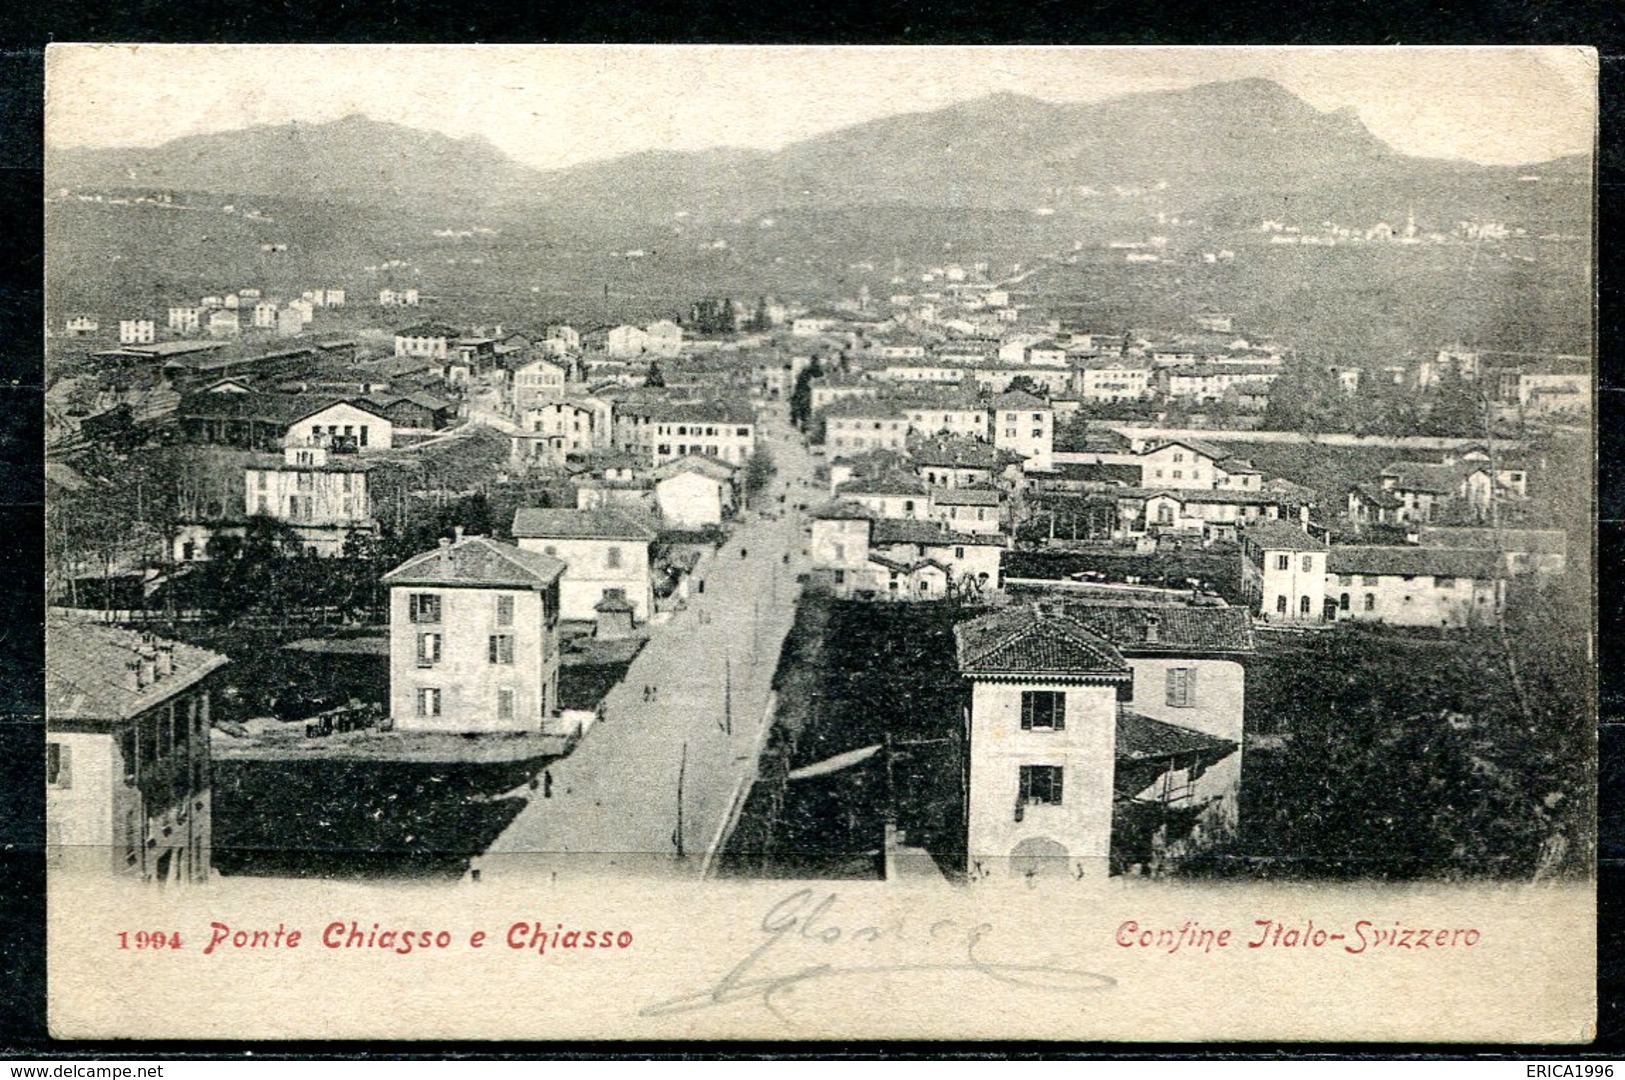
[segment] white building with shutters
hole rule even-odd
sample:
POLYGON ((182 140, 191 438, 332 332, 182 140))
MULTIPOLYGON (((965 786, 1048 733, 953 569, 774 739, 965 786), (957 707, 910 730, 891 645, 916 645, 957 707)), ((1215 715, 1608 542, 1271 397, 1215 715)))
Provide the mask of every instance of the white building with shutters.
POLYGON ((390 591, 390 715, 398 730, 451 733, 508 732, 552 733, 558 712, 559 624, 559 581, 566 567, 557 559, 485 537, 442 540, 438 549, 415 556, 383 577, 390 591))

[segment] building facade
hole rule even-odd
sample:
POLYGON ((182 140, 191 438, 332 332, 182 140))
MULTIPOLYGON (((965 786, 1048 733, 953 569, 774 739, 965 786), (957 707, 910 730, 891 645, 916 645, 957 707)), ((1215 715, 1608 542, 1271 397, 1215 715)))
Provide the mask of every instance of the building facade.
POLYGON ((503 732, 547 732, 558 707, 560 579, 565 567, 557 559, 482 537, 459 537, 405 562, 382 578, 390 592, 390 714, 398 730, 448 733, 503 732))

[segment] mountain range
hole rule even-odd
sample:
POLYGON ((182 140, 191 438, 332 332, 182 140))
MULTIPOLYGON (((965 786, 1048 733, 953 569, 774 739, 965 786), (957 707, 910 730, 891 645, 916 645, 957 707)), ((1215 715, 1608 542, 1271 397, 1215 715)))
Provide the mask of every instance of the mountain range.
MULTIPOLYGON (((802 210, 825 211, 870 206, 1012 210, 1077 207, 1114 189, 1154 189, 1178 197, 1266 205, 1273 195, 1380 189, 1388 199, 1398 189, 1451 190, 1506 183, 1525 170, 1402 156, 1372 135, 1350 109, 1323 114, 1272 81, 1251 79, 1124 96, 1090 104, 1056 104, 1004 93, 928 112, 894 115, 804 140, 777 151, 725 149, 640 153, 557 170, 537 171, 514 161, 481 137, 461 139, 355 116, 324 124, 293 123, 183 137, 152 148, 48 149, 47 174, 50 188, 153 188, 287 200, 343 200, 376 207, 476 205, 495 216, 537 214, 558 218, 668 221, 680 213, 698 221, 802 210)), ((1588 180, 1590 159, 1570 158, 1540 166, 1550 178, 1588 180)))

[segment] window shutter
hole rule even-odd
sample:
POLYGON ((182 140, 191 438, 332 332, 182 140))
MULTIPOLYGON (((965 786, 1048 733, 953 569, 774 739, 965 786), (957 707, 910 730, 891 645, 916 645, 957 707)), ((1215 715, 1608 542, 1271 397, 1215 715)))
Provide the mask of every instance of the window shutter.
POLYGON ((1196 702, 1196 669, 1192 668, 1184 670, 1184 699, 1182 704, 1186 706, 1194 706, 1196 702))
POLYGON ((409 619, 414 622, 419 620, 419 594, 409 594, 409 619))
POLYGON ((1171 668, 1166 672, 1166 705, 1171 706, 1176 706, 1180 704, 1179 700, 1181 679, 1181 669, 1171 668))
POLYGON ((1053 709, 1053 729, 1057 731, 1065 730, 1066 695, 1062 693, 1056 693, 1052 695, 1053 709))
POLYGON ((498 662, 498 639, 495 635, 488 638, 488 662, 494 664, 498 662))
POLYGON ((1054 805, 1061 805, 1063 801, 1063 777, 1064 769, 1060 766, 1053 766, 1051 770, 1051 800, 1054 805))
POLYGON ((1021 730, 1031 730, 1033 726, 1034 698, 1033 692, 1023 691, 1021 695, 1021 730))
POLYGON ((1019 770, 1019 783, 1018 804, 1024 804, 1029 801, 1031 793, 1031 786, 1032 772, 1031 767, 1023 766, 1019 770))

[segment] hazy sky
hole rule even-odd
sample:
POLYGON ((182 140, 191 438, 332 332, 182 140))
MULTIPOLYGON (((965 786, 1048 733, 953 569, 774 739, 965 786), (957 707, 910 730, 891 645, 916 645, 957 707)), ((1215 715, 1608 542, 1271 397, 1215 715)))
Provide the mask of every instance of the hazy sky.
POLYGON ((1004 90, 1067 103, 1247 76, 1270 77, 1323 111, 1351 105, 1374 134, 1404 153, 1506 164, 1532 163, 1592 148, 1595 120, 1595 57, 1579 48, 1172 49, 586 46, 68 46, 50 47, 47 72, 47 143, 60 146, 148 146, 183 135, 262 124, 329 121, 354 113, 460 136, 481 134, 520 162, 545 169, 641 150, 726 146, 774 148, 817 133, 895 113, 926 110, 1004 90))

